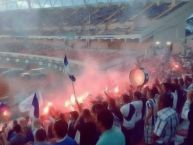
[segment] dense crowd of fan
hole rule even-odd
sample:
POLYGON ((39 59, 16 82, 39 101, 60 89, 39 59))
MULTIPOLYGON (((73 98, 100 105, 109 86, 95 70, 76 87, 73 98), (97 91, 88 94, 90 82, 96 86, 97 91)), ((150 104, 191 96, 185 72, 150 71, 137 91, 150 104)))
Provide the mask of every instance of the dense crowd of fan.
POLYGON ((99 100, 93 103, 92 107, 84 109, 79 106, 79 110, 70 112, 66 114, 50 111, 49 115, 35 119, 29 117, 25 117, 12 121, 12 125, 4 124, 1 132, 0 145, 78 145, 137 145, 141 144, 154 145, 191 145, 193 141, 192 135, 193 131, 193 75, 189 75, 179 78, 170 78, 161 83, 157 79, 152 86, 148 86, 135 88, 115 99, 110 95, 106 93, 106 100, 104 101, 99 100), (120 99, 123 101, 117 101, 116 99, 120 99))

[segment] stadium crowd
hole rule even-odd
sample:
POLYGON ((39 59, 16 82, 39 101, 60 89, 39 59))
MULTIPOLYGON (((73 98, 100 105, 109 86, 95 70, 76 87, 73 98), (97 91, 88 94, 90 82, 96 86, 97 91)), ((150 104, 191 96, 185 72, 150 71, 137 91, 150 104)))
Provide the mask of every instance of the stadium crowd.
POLYGON ((178 78, 168 78, 165 82, 160 82, 157 78, 151 87, 149 86, 141 87, 130 89, 128 93, 123 94, 115 99, 106 92, 106 100, 98 100, 94 102, 91 108, 84 109, 80 105, 78 111, 73 111, 66 114, 55 111, 54 110, 50 111, 49 115, 40 117, 35 119, 29 117, 25 117, 12 121, 12 125, 4 124, 1 132, 0 145, 139 145, 143 144, 152 145, 192 145, 193 141, 193 76, 188 74, 187 76, 178 78))

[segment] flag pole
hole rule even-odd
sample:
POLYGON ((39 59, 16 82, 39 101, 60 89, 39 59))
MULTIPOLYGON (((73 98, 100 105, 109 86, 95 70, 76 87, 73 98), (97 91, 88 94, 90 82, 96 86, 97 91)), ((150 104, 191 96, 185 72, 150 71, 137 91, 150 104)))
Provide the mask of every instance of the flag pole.
POLYGON ((81 111, 81 107, 77 99, 75 88, 73 81, 71 81, 74 95, 76 104, 79 110, 80 111, 81 111))
MULTIPOLYGON (((80 111, 81 111, 81 107, 77 99, 75 88, 74 83, 76 80, 76 79, 73 74, 72 76, 69 71, 70 70, 66 71, 66 73, 70 79, 71 80, 72 86, 73 91, 76 104, 79 110, 80 111)), ((69 63, 68 62, 67 57, 65 54, 64 60, 64 73, 66 68, 65 67, 67 67, 69 63)))

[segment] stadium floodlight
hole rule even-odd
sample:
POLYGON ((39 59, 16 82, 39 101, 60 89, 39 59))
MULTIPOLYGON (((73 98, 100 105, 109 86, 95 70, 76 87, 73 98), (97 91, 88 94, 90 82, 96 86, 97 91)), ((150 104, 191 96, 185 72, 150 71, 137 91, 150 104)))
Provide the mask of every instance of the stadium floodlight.
POLYGON ((169 41, 167 41, 166 44, 168 46, 170 46, 172 43, 169 41))
POLYGON ((161 44, 160 41, 156 41, 155 43, 156 45, 160 45, 161 44))

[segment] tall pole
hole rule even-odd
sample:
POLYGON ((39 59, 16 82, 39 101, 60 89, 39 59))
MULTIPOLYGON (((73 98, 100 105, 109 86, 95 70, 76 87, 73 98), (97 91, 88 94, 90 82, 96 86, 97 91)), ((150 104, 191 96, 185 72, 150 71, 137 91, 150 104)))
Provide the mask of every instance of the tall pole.
POLYGON ((79 110, 80 111, 81 111, 81 107, 77 99, 75 88, 73 81, 71 81, 74 95, 75 101, 77 106, 79 110))

